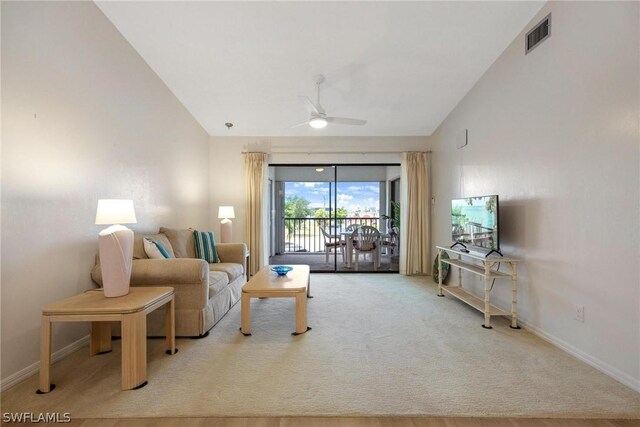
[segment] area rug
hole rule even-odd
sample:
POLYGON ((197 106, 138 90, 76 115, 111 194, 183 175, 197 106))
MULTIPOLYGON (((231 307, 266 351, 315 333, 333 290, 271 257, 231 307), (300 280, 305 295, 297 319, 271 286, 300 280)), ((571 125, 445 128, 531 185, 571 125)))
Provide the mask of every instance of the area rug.
POLYGON ((510 330, 507 320, 497 319, 492 330, 481 329, 482 314, 451 298, 437 298, 432 279, 385 274, 312 274, 312 298, 308 304, 309 333, 294 337, 294 299, 255 299, 252 305, 253 336, 240 335, 240 305, 236 305, 203 340, 178 339, 179 353, 173 356, 164 355, 164 340, 148 340, 148 386, 134 391, 120 391, 120 349, 118 340, 110 354, 89 357, 86 347, 53 365, 53 378, 58 388, 46 395, 36 395, 37 376, 2 393, 2 412, 69 412, 73 418, 139 417, 270 416, 308 415, 315 416, 597 417, 610 418, 640 418, 640 394, 630 389, 524 330, 510 330))

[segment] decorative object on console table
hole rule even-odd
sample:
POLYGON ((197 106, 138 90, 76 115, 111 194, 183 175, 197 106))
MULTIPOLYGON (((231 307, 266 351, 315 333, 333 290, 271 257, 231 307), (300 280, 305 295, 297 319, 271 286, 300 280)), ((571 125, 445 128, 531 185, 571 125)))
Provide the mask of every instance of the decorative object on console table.
POLYGON ((220 206, 219 209, 218 218, 222 219, 220 227, 220 243, 232 243, 232 223, 231 219, 235 218, 234 210, 234 206, 220 206))
POLYGON ((120 224, 126 224, 137 223, 132 200, 100 199, 98 203, 95 222, 96 225, 113 224, 99 233, 99 254, 102 267, 102 278, 105 297, 117 297, 126 295, 129 291, 133 254, 134 232, 120 224))
MULTIPOLYGON (((445 263, 442 263, 442 269, 440 269, 440 265, 439 258, 441 255, 442 259, 449 259, 448 253, 444 252, 440 253, 435 257, 432 269, 432 273, 433 279, 435 283, 440 283, 440 273, 442 276, 442 283, 446 282, 449 272, 449 264, 445 263)), ((443 296, 442 294, 438 296, 443 296)))

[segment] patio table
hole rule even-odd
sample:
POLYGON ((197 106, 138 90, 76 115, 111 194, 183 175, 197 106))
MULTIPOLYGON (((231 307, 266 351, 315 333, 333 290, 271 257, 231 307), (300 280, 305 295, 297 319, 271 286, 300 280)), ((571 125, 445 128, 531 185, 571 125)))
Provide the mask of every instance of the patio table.
MULTIPOLYGON (((351 268, 352 259, 353 253, 353 241, 349 237, 354 233, 351 231, 343 231, 339 233, 340 239, 344 236, 346 243, 345 247, 346 253, 346 258, 345 265, 347 268, 351 268)), ((381 245, 382 240, 386 238, 391 238, 390 234, 386 233, 380 233, 375 245, 381 245)))

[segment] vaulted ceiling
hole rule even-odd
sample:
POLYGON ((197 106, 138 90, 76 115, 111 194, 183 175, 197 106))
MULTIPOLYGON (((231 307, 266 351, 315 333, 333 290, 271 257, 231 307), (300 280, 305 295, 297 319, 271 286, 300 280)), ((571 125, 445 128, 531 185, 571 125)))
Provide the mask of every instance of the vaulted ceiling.
POLYGON ((430 135, 532 18, 545 2, 498 1, 491 2, 195 2, 131 1, 127 2, 97 2, 98 6, 176 96, 211 135, 274 136, 397 136, 430 135), (367 119, 366 126, 331 125, 319 131, 308 126, 290 127, 310 117, 297 97, 304 94, 315 99, 314 77, 323 73, 327 81, 322 85, 321 102, 329 115, 367 119), (225 127, 226 121, 235 124, 230 130, 225 127))

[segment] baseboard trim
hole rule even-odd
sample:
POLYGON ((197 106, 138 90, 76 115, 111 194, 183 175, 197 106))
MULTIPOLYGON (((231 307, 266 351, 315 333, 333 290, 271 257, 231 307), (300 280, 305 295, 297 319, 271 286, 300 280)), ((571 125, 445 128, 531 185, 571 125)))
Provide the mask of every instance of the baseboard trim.
MULTIPOLYGON (((0 390, 2 392, 34 375, 39 373, 40 367, 40 363, 39 361, 32 364, 0 381, 0 390)), ((89 343, 90 335, 86 335, 80 339, 53 353, 52 356, 52 364, 67 356, 82 347, 87 345, 89 343)))
POLYGON ((523 327, 535 335, 575 357, 591 366, 635 391, 640 392, 640 380, 636 379, 601 360, 585 353, 572 345, 552 335, 533 325, 518 319, 518 323, 523 327))

